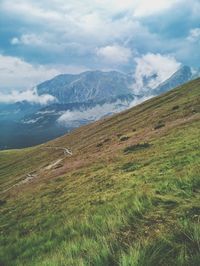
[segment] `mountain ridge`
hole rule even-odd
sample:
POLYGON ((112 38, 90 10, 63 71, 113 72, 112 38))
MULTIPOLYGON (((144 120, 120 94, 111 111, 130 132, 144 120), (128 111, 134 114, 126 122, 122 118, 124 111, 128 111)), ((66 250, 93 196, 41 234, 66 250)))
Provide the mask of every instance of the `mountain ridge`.
MULTIPOLYGON (((83 102, 92 101, 90 100, 96 101, 109 100, 110 98, 129 95, 143 97, 141 96, 152 94, 157 95, 164 92, 181 85, 191 80, 200 76, 200 74, 197 70, 193 75, 191 67, 183 65, 174 73, 167 79, 153 89, 149 88, 146 93, 142 92, 141 95, 137 93, 137 96, 134 92, 134 85, 135 81, 133 73, 125 73, 117 71, 102 71, 98 70, 90 71, 83 72, 79 74, 62 74, 55 77, 38 85, 37 88, 38 94, 48 93, 57 98, 62 103, 83 102), (98 92, 99 89, 105 92, 109 95, 104 94, 96 98, 95 92, 92 85, 94 80, 95 84, 94 86, 98 92), (86 95, 82 95, 75 95, 79 90, 86 95), (74 82, 77 85, 78 89, 74 90, 73 89, 74 82), (86 85, 88 85, 89 95, 86 89, 86 85), (100 86, 99 82, 106 83, 100 86), (118 88, 115 91, 115 85, 118 88), (91 84, 86 82, 89 80, 91 84), (59 95, 59 90, 62 92, 59 95), (114 94, 112 93, 114 88, 114 94)), ((144 80, 144 84, 149 82, 144 80)))
POLYGON ((115 71, 106 72, 98 71, 87 71, 76 75, 66 74, 59 75, 50 80, 42 83, 37 86, 37 90, 39 95, 46 93, 50 94, 57 98, 61 103, 67 103, 88 101, 92 100, 99 101, 107 99, 114 96, 115 97, 124 95, 131 94, 131 90, 128 85, 128 76, 123 73, 115 71))

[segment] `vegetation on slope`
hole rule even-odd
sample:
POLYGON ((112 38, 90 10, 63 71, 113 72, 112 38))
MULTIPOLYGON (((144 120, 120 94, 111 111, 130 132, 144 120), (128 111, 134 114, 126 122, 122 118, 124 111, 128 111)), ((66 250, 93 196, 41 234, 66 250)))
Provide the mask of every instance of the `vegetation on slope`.
POLYGON ((200 199, 200 145, 199 141, 200 131, 199 115, 200 107, 200 78, 159 97, 150 100, 123 113, 78 129, 72 133, 45 144, 33 148, 0 152, 1 212, 1 238, 0 265, 71 265, 119 265, 123 266, 186 265, 200 265, 200 209, 199 205, 200 199), (64 156, 62 151, 47 147, 68 147, 72 149, 73 156, 64 156), (20 182, 26 179, 26 175, 33 172, 36 176, 28 182, 20 182), (59 166, 47 167, 60 158, 63 159, 59 166), (127 136, 126 140, 120 141, 120 136, 127 136))

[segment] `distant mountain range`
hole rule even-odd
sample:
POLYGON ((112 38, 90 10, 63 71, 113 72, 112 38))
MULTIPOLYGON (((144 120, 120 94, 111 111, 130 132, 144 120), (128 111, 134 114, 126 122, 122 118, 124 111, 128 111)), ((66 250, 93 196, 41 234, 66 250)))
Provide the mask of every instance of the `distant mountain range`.
POLYGON ((38 94, 41 95, 47 93, 56 97, 60 103, 70 103, 87 102, 91 101, 98 102, 105 100, 115 99, 119 97, 123 97, 132 94, 130 87, 132 81, 132 77, 123 73, 115 71, 106 72, 98 71, 88 71, 77 75, 73 75, 65 74, 57 76, 50 80, 46 81, 39 85, 37 87, 38 94))
MULTIPOLYGON (((52 79, 39 84, 36 88, 38 95, 49 94, 55 97, 57 101, 46 106, 42 106, 38 104, 32 104, 25 102, 21 102, 13 104, 0 104, 0 123, 2 129, 0 133, 0 148, 17 148, 35 145, 59 136, 70 131, 79 126, 126 109, 144 99, 163 93, 188 81, 200 76, 200 70, 193 71, 189 66, 183 66, 168 79, 155 88, 151 89, 147 87, 141 94, 134 93, 134 85, 135 81, 132 74, 127 74, 115 71, 106 72, 98 71, 88 71, 77 75, 65 74, 57 76, 52 79)), ((144 80, 144 84, 148 84, 148 80, 144 80)))
POLYGON ((132 99, 136 97, 140 97, 154 94, 158 95, 183 84, 190 80, 194 79, 200 76, 200 69, 195 71, 191 68, 187 66, 182 66, 170 77, 155 88, 148 87, 148 79, 144 78, 143 82, 144 86, 147 86, 146 90, 141 90, 147 92, 139 94, 134 92, 134 82, 135 84, 134 75, 130 73, 128 74, 115 71, 106 72, 98 71, 89 71, 81 73, 76 75, 66 74, 59 75, 52 79, 42 83, 37 86, 38 95, 49 94, 57 98, 59 103, 63 104, 74 103, 92 102, 96 103, 101 102, 109 102, 115 100, 127 98, 132 99))

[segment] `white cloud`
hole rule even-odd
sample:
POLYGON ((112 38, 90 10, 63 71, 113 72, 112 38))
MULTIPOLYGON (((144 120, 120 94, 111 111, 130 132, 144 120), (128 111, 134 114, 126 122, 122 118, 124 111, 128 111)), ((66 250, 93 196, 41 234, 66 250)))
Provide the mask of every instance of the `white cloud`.
POLYGON ((154 98, 154 95, 150 95, 150 96, 139 97, 135 97, 135 99, 129 104, 129 108, 133 107, 147 100, 152 98, 153 96, 154 98))
POLYGON ((6 90, 21 89, 19 90, 30 88, 41 82, 53 77, 59 74, 64 73, 79 73, 87 68, 75 66, 54 66, 54 67, 46 65, 33 65, 21 59, 16 57, 0 55, 0 79, 1 81, 0 86, 0 90, 6 90))
POLYGON ((108 63, 124 64, 128 62, 130 59, 132 55, 132 53, 130 49, 122 46, 117 45, 113 45, 111 46, 107 46, 99 48, 96 52, 98 56, 104 60, 108 63))
POLYGON ((200 40, 200 28, 193 28, 195 29, 191 29, 189 33, 189 36, 187 38, 188 41, 194 42, 198 40, 200 40))
POLYGON ((121 12, 130 11, 138 15, 147 15, 159 12, 167 9, 171 7, 178 2, 184 1, 182 0, 125 0, 84 0, 84 2, 80 0, 70 0, 66 2, 65 0, 51 0, 51 4, 49 1, 45 0, 40 1, 40 2, 32 0, 20 0, 20 4, 18 0, 2 0, 2 7, 5 9, 15 13, 24 14, 24 16, 30 19, 33 17, 39 19, 55 21, 59 21, 65 17, 70 13, 74 15, 78 13, 81 14, 89 14, 96 10, 100 13, 108 13, 112 15, 121 12))
POLYGON ((75 111, 67 111, 65 112, 59 117, 58 122, 63 125, 67 125, 67 124, 82 120, 94 121, 98 120, 103 117, 108 115, 109 113, 110 115, 119 112, 128 108, 129 104, 126 102, 117 101, 116 103, 110 103, 112 104, 107 103, 103 105, 96 105, 95 107, 86 109, 85 110, 75 111))
MULTIPOLYGON (((20 2, 16 0, 2 0, 1 8, 4 13, 12 14, 13 16, 18 17, 31 26, 34 31, 40 32, 40 28, 43 33, 46 32, 55 37, 51 39, 51 44, 58 42, 54 35, 59 33, 59 43, 76 42, 84 44, 92 44, 105 45, 110 42, 114 42, 120 39, 129 38, 130 34, 134 35, 134 32, 138 30, 137 26, 139 22, 134 18, 134 13, 141 13, 141 7, 146 6, 148 2, 143 0, 141 5, 141 0, 131 1, 133 0, 85 0, 84 3, 80 0, 67 1, 61 0, 52 0, 50 4, 49 1, 45 0, 39 2, 31 0, 21 0, 20 2), (121 17, 119 14, 125 12, 121 17)), ((43 36, 41 37, 32 33, 25 34, 20 37, 13 36, 12 43, 15 44, 39 43, 49 38, 49 36, 43 36)), ((160 0, 156 5, 152 5, 151 12, 152 14, 155 8, 163 7, 159 3, 163 1, 169 4, 168 2, 173 2, 176 0, 160 0)), ((145 8, 149 11, 149 6, 145 8)))
POLYGON ((45 6, 42 6, 42 1, 40 5, 38 5, 35 1, 28 0, 28 1, 21 0, 20 2, 17 0, 3 0, 1 4, 1 6, 5 11, 9 11, 9 9, 11 13, 14 13, 19 15, 23 15, 23 18, 26 19, 31 20, 35 18, 36 19, 46 21, 50 21, 48 20, 55 21, 56 21, 62 18, 60 16, 59 18, 59 13, 57 12, 52 8, 50 8, 46 9, 45 6))
POLYGON ((15 90, 8 94, 6 94, 0 93, 0 102, 3 103, 13 103, 25 101, 32 103, 44 105, 49 103, 51 102, 55 102, 56 100, 56 98, 51 95, 48 94, 38 95, 36 89, 32 89, 28 90, 20 92, 15 90))
POLYGON ((9 88, 16 89, 23 89, 32 87, 37 83, 38 83, 58 74, 60 73, 57 69, 40 65, 34 66, 21 59, 16 57, 0 55, 0 81, 1 79, 0 89, 5 89, 9 88))
POLYGON ((136 46, 143 47, 148 47, 151 52, 156 45, 160 47, 160 43, 157 35, 149 31, 147 26, 142 25, 139 17, 151 15, 169 8, 179 0, 122 0, 71 0, 67 1, 61 0, 53 0, 49 2, 48 0, 37 1, 29 0, 1 0, 0 7, 2 13, 8 16, 12 16, 18 22, 16 26, 17 30, 17 35, 12 35, 11 44, 16 45, 16 53, 21 52, 20 45, 24 45, 29 46, 26 51, 26 55, 32 56, 30 51, 36 52, 33 49, 38 49, 41 55, 44 54, 40 59, 34 58, 34 60, 46 61, 49 60, 65 63, 64 60, 71 62, 85 62, 89 67, 93 63, 95 68, 102 68, 103 63, 127 64, 131 56, 131 50, 126 46, 130 45, 132 50, 141 50, 136 46), (93 54, 97 46, 97 54, 104 60, 96 61, 93 54), (48 57, 48 53, 54 54, 55 56, 48 57), (146 39, 148 39, 148 45, 144 44, 146 39))
POLYGON ((135 99, 131 102, 122 101, 118 100, 117 102, 113 103, 108 103, 101 105, 96 105, 95 107, 77 111, 67 111, 62 114, 58 119, 57 122, 64 126, 68 126, 72 124, 79 126, 81 120, 90 122, 92 121, 96 121, 106 116, 121 112, 127 109, 145 101, 145 100, 149 99, 154 96, 151 96, 147 97, 139 97, 141 98, 135 97, 135 99))
POLYGON ((133 85, 134 92, 137 93, 144 91, 144 92, 148 89, 153 89, 157 87, 160 83, 164 81, 168 78, 175 72, 177 71, 181 64, 177 62, 175 58, 167 55, 155 54, 149 53, 139 58, 135 59, 136 63, 136 67, 134 76, 135 82, 133 85))
MULTIPOLYGON (((166 29, 166 14, 163 14, 163 21, 162 25, 154 26, 154 19, 149 23, 142 17, 153 15, 168 10, 178 3, 182 3, 179 7, 178 15, 186 9, 194 9, 194 14, 198 19, 199 9, 199 0, 194 0, 190 3, 185 0, 93 0, 50 0, 43 0, 39 1, 29 0, 0 0, 0 7, 2 18, 5 22, 12 17, 13 19, 13 29, 9 32, 14 34, 10 41, 16 49, 11 49, 2 45, 2 51, 8 53, 12 50, 16 54, 22 54, 38 62, 45 62, 49 61, 64 64, 69 61, 72 64, 85 64, 90 67, 102 69, 114 67, 112 64, 116 64, 118 69, 129 69, 123 64, 128 64, 131 57, 131 50, 146 53, 149 51, 153 52, 170 53, 172 50, 180 60, 184 60, 184 64, 188 64, 188 58, 193 58, 190 53, 194 45, 198 46, 198 42, 191 43, 180 38, 168 37, 167 44, 163 44, 165 37, 162 37, 159 28, 166 29), (103 60, 96 60, 96 54, 103 60), (37 54, 41 56, 33 56, 37 54)), ((23 71, 11 70, 9 73, 5 72, 6 63, 3 68, 0 61, 0 68, 4 69, 0 74, 1 81, 0 87, 10 88, 24 88, 33 86, 37 83, 59 73, 68 72, 72 72, 71 68, 84 69, 77 66, 67 66, 63 72, 63 67, 55 66, 45 66, 29 64, 29 71, 23 71)), ((193 40, 197 38, 198 33, 197 28, 192 30, 189 39, 193 40)), ((178 24, 172 18, 172 26, 178 24)), ((167 32, 163 35, 168 36, 169 32, 167 26, 167 32)), ((199 57, 196 51, 195 58, 199 57)), ((191 16, 195 22, 194 16, 191 16)), ((24 63, 28 63, 21 59, 24 63)))
POLYGON ((15 37, 13 37, 10 42, 11 42, 12 45, 16 45, 20 43, 19 38, 15 37))
MULTIPOLYGON (((51 33, 63 33, 59 35, 62 40, 63 36, 67 40, 81 40, 89 42, 106 41, 109 39, 118 38, 129 33, 131 28, 133 25, 132 19, 121 19, 113 20, 111 15, 112 11, 112 6, 110 10, 109 10, 98 1, 94 2, 90 0, 86 0, 84 3, 79 0, 71 1, 67 2, 63 0, 54 0, 50 3, 44 0, 39 3, 31 0, 27 1, 21 0, 20 3, 16 0, 3 0, 1 4, 1 9, 5 12, 21 18, 26 22, 36 25, 41 25, 42 29, 49 28, 51 33)), ((16 44, 16 39, 13 39, 14 44, 16 44)), ((37 26, 36 30, 38 30, 37 26)))
MULTIPOLYGON (((66 47, 65 52, 68 52, 67 48, 67 44, 72 43, 76 43, 76 49, 79 47, 87 47, 85 54, 96 47, 106 46, 110 43, 118 43, 119 40, 125 42, 128 37, 137 35, 138 31, 142 35, 142 28, 135 26, 139 24, 140 16, 146 16, 161 12, 173 7, 176 3, 187 3, 186 0, 113 0, 71 0, 67 1, 63 0, 43 0, 39 1, 29 0, 1 0, 0 7, 3 14, 14 17, 15 21, 19 21, 20 26, 24 24, 24 28, 20 28, 18 32, 22 32, 22 36, 13 36, 12 41, 13 44, 37 44, 41 42, 45 44, 50 43, 53 51, 56 49, 62 49, 66 47)), ((193 7, 196 2, 198 4, 199 0, 193 0, 190 6, 193 7)))
POLYGON ((16 45, 22 44, 27 45, 43 45, 44 41, 41 38, 34 34, 23 34, 22 36, 18 38, 19 37, 13 37, 11 40, 11 44, 16 45))
POLYGON ((39 121, 39 120, 43 118, 44 117, 39 117, 37 118, 28 120, 24 120, 23 123, 26 124, 33 124, 39 121))
POLYGON ((170 8, 177 3, 181 1, 181 0, 144 0, 139 0, 137 1, 133 1, 137 3, 136 4, 134 11, 134 15, 137 16, 147 16, 152 15, 156 13, 158 13, 170 8))
POLYGON ((94 8, 106 11, 112 14, 129 11, 130 12, 137 16, 146 16, 151 15, 155 13, 161 12, 171 7, 182 0, 150 0, 152 1, 146 0, 95 0, 88 0, 87 3, 94 8))

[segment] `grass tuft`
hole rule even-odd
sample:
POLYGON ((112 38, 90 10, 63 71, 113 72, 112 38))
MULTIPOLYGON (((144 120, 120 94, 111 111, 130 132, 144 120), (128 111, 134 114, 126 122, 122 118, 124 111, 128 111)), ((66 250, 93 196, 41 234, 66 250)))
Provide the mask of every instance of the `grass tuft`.
POLYGON ((134 145, 129 146, 124 149, 124 153, 126 154, 133 153, 131 152, 142 150, 150 147, 152 145, 150 144, 146 142, 147 143, 141 143, 134 145))

